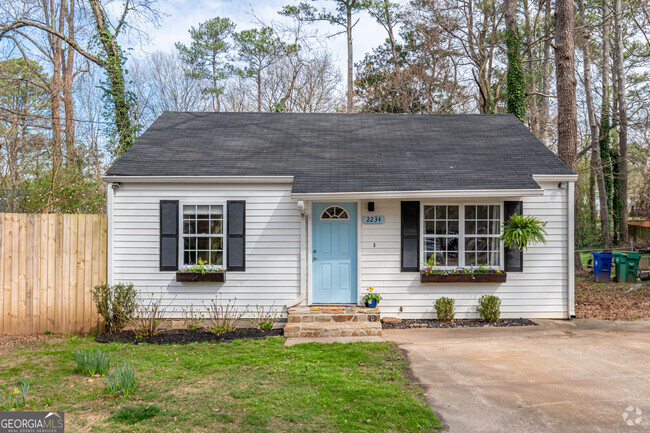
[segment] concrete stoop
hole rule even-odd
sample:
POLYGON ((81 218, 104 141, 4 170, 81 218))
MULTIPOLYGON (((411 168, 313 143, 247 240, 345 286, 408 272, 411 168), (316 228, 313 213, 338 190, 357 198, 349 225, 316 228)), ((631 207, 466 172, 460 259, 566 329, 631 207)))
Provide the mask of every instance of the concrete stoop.
POLYGON ((284 335, 288 338, 343 337, 351 337, 382 336, 382 329, 379 308, 349 307, 333 307, 293 307, 288 310, 287 324, 284 329, 284 335))

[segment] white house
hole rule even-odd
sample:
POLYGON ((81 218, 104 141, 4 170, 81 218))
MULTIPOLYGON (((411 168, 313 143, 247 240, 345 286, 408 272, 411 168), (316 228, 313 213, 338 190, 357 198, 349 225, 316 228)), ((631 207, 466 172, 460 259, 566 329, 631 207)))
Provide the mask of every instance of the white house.
POLYGON ((573 195, 577 176, 512 115, 303 114, 271 113, 193 113, 165 112, 108 171, 109 282, 132 282, 141 293, 155 293, 174 305, 179 316, 182 307, 200 307, 219 295, 243 305, 283 306, 329 304, 358 304, 369 285, 382 295, 381 315, 405 318, 434 318, 433 302, 442 295, 456 299, 457 318, 476 318, 476 301, 482 294, 494 294, 502 298, 502 317, 567 318, 574 314, 573 244, 574 218, 573 195), (438 266, 452 268, 486 264, 507 274, 505 283, 421 283, 420 266, 434 253, 438 266), (546 222, 547 243, 529 247, 525 252, 505 249, 498 238, 501 223, 514 212, 533 215, 546 222), (200 259, 224 267, 225 282, 177 282, 177 268, 200 259))

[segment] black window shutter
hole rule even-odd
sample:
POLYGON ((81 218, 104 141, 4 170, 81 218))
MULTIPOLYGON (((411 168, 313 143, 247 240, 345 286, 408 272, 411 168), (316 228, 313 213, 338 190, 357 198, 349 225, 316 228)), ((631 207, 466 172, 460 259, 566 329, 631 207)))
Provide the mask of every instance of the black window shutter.
POLYGON ((160 200, 160 271, 174 271, 178 270, 179 234, 179 200, 160 200))
POLYGON ((227 271, 245 271, 245 231, 246 201, 227 201, 227 271))
POLYGON ((419 272, 419 256, 420 250, 419 246, 420 236, 420 225, 419 221, 420 213, 420 201, 401 201, 401 272, 419 272))
MULTIPOLYGON (((519 248, 510 248, 506 247, 504 250, 505 259, 504 270, 507 272, 523 272, 523 251, 519 248)), ((513 214, 523 215, 523 201, 504 201, 504 220, 506 223, 513 214)))

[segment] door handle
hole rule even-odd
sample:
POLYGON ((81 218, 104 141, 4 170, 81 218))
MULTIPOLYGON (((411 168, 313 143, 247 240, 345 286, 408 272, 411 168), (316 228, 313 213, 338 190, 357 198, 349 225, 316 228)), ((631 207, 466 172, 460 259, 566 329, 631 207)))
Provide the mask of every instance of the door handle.
POLYGON ((315 262, 317 259, 317 257, 314 256, 313 259, 315 262))

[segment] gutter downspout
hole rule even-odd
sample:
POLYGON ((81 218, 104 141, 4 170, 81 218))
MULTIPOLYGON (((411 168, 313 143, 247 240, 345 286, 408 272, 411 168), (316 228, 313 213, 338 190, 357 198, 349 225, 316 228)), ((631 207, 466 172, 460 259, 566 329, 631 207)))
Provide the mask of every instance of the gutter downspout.
POLYGON ((304 201, 301 200, 297 202, 300 215, 300 258, 299 262, 300 270, 300 293, 298 297, 287 304, 286 308, 288 309, 297 306, 305 301, 307 292, 306 288, 307 286, 307 273, 306 269, 307 265, 307 207, 304 201))
POLYGON ((107 265, 106 283, 112 286, 113 282, 113 204, 115 191, 113 187, 113 183, 106 183, 106 195, 107 203, 106 201, 107 224, 107 259, 106 267, 107 265))
POLYGON ((575 223, 575 204, 574 200, 575 188, 575 182, 568 182, 567 194, 568 216, 567 214, 568 219, 567 223, 568 229, 567 254, 568 272, 567 276, 568 280, 568 318, 570 319, 575 318, 575 255, 574 251, 575 223))

